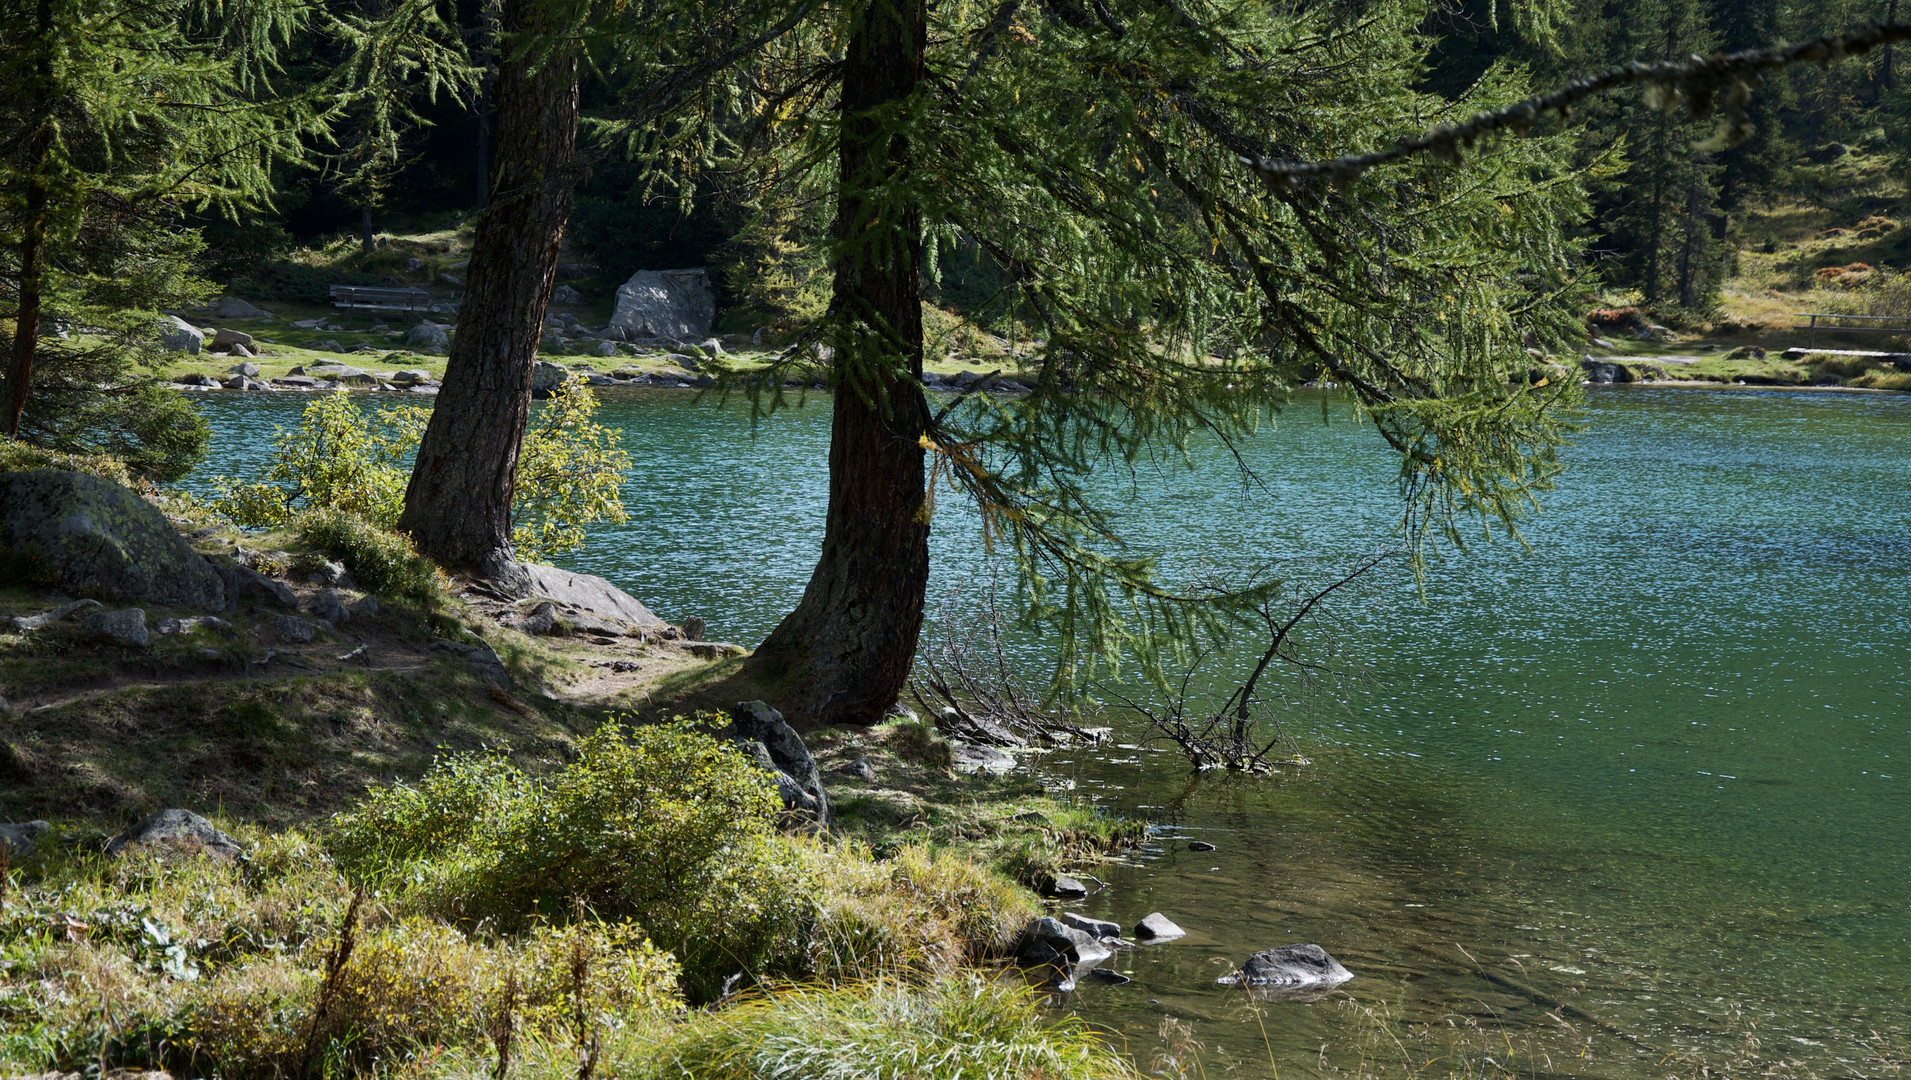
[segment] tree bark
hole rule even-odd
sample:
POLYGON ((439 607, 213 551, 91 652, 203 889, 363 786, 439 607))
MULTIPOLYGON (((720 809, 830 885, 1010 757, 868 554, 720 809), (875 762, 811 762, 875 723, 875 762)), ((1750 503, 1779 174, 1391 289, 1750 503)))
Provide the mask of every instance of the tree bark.
POLYGON ((923 437, 928 413, 921 389, 920 214, 910 190, 910 152, 905 137, 884 126, 914 94, 923 74, 927 12, 921 0, 863 0, 844 60, 834 292, 834 408, 830 456, 830 495, 822 553, 802 600, 753 655, 743 674, 777 685, 777 704, 785 713, 819 725, 865 725, 880 722, 905 685, 919 638, 929 567, 923 437))
POLYGON ((35 92, 39 107, 33 113, 41 125, 31 138, 32 167, 27 177, 20 249, 20 278, 8 388, 5 422, 5 435, 16 439, 27 400, 36 354, 44 288, 45 242, 50 211, 50 185, 46 174, 52 151, 51 108, 53 93, 52 53, 54 28, 51 0, 38 0, 36 20, 38 55, 35 65, 35 92))
POLYGON ((572 206, 579 99, 578 60, 574 50, 540 55, 525 46, 558 32, 541 0, 507 0, 500 12, 504 38, 498 67, 496 159, 487 204, 479 219, 444 383, 416 458, 399 527, 410 534, 421 553, 443 564, 514 585, 520 576, 511 540, 511 512, 519 447, 528 417, 533 369, 564 230, 572 206))

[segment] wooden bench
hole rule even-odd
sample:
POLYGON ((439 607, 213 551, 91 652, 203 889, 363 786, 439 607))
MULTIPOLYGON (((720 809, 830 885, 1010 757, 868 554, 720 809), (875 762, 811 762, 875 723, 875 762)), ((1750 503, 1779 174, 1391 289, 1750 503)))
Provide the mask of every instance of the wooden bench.
POLYGON ((335 306, 349 310, 406 311, 409 315, 421 311, 429 311, 434 298, 425 289, 413 287, 377 287, 335 284, 328 287, 335 306))
POLYGON ((1896 316, 1879 316, 1845 315, 1822 313, 1795 313, 1794 318, 1809 319, 1808 324, 1795 324, 1793 329, 1808 329, 1808 347, 1815 346, 1817 333, 1821 331, 1841 333, 1886 333, 1911 336, 1911 318, 1896 316), (1842 322, 1888 323, 1896 325, 1841 325, 1842 322))

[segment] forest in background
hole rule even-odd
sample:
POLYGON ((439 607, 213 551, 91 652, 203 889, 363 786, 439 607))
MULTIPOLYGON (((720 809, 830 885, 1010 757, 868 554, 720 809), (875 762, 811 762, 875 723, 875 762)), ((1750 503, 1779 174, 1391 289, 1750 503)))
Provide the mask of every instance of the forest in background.
MULTIPOLYGON (((1777 254, 1790 238, 1769 220, 1776 210, 1823 211, 1856 234, 1871 217, 1888 216, 1903 193, 1911 109, 1896 45, 1834 65, 1797 65, 1768 74, 1749 104, 1754 132, 1739 146, 1712 148, 1716 121, 1641 105, 1646 89, 1632 88, 1593 100, 1570 123, 1584 133, 1578 151, 1582 167, 1616 154, 1621 168, 1588 178, 1593 210, 1581 237, 1585 264, 1610 292, 1645 305, 1656 319, 1677 326, 1718 320, 1727 282, 1745 272, 1740 253, 1777 254)), ((1537 90, 1618 64, 1765 47, 1897 17, 1897 0, 1812 4, 1774 0, 1577 0, 1557 5, 1513 5, 1500 0, 1460 0, 1433 5, 1418 30, 1431 43, 1422 88, 1454 101, 1498 68, 1522 70, 1537 90)), ((290 256, 336 239, 454 229, 479 208, 492 142, 489 100, 481 93, 475 102, 421 102, 398 157, 371 182, 321 168, 280 166, 273 202, 229 216, 209 212, 194 221, 206 239, 205 274, 238 296, 322 302, 329 276, 290 256)), ((567 241, 605 293, 634 271, 709 265, 732 328, 820 309, 828 289, 819 236, 805 236, 796 222, 764 219, 746 184, 717 167, 668 185, 612 146, 585 150, 586 171, 567 241)), ((986 267, 955 261, 930 285, 933 298, 954 311, 972 315, 1001 283, 986 267)), ((459 32, 481 48, 493 11, 472 0, 456 4, 459 32)), ((601 74, 586 70, 582 85, 584 112, 613 102, 620 90, 601 74)), ((1889 245, 1878 265, 1895 269, 1904 255, 1889 245)))

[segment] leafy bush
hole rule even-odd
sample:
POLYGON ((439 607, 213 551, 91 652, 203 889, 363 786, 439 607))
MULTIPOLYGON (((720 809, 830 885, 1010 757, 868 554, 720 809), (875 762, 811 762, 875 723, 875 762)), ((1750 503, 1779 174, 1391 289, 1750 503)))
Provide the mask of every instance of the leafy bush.
POLYGON ((567 916, 578 902, 600 917, 632 919, 679 958, 691 995, 709 998, 730 972, 764 972, 778 956, 795 956, 807 890, 796 858, 773 832, 781 804, 768 777, 729 746, 683 722, 633 729, 610 723, 580 743, 576 761, 546 779, 529 778, 506 763, 467 759, 439 762, 415 790, 401 784, 373 794, 360 811, 337 819, 334 845, 344 863, 366 873, 389 867, 416 881, 418 903, 443 916, 513 928, 567 916))
POLYGON ((623 522, 628 519, 620 497, 621 475, 631 467, 630 456, 618 446, 616 433, 592 420, 598 403, 594 393, 581 381, 573 377, 551 395, 526 431, 519 458, 514 510, 513 542, 520 559, 547 561, 552 555, 581 547, 585 542, 584 525, 599 521, 623 522))
POLYGON ((396 523, 403 504, 409 461, 429 419, 431 410, 420 406, 394 406, 367 417, 345 390, 322 396, 304 409, 298 429, 278 432, 273 460, 266 475, 274 483, 242 482, 219 476, 212 481, 221 494, 215 504, 241 527, 266 528, 285 525, 301 507, 346 511, 387 527, 396 523))
MULTIPOLYGON (((385 529, 395 527, 401 514, 413 456, 431 415, 428 407, 405 405, 389 406, 367 414, 345 390, 323 396, 304 409, 298 429, 279 432, 265 482, 214 478, 219 494, 213 505, 231 520, 247 529, 285 526, 303 510, 344 511, 385 529)), ((627 520, 619 493, 623 473, 631 466, 629 455, 618 447, 616 433, 592 420, 598 403, 592 390, 574 379, 551 395, 524 436, 518 463, 513 539, 521 558, 537 561, 584 544, 584 526, 594 522, 627 520)))
POLYGON ((432 561, 417 553, 408 537, 380 527, 353 513, 334 509, 315 509, 299 514, 292 524, 299 541, 344 564, 362 586, 383 595, 408 599, 428 607, 436 607, 444 601, 447 585, 443 573, 432 561))
POLYGON ((79 454, 49 449, 22 441, 0 438, 0 472, 26 471, 40 469, 57 469, 81 472, 130 487, 133 481, 124 463, 112 456, 79 454))

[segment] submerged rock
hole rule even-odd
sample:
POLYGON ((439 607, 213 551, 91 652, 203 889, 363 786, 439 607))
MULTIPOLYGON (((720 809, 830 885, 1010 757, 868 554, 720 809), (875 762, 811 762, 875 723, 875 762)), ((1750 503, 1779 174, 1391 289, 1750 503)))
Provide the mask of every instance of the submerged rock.
POLYGON ((1110 921, 1097 919, 1073 912, 1064 912, 1059 915, 1060 922, 1090 934, 1097 939, 1119 938, 1121 931, 1120 924, 1110 921))
POLYGON ((1087 885, 1075 878, 1067 875, 1057 875, 1051 879, 1043 890, 1044 896, 1055 899, 1082 899, 1088 895, 1087 885))
POLYGON ((1282 946, 1253 954, 1239 969, 1216 980, 1221 984, 1266 988, 1299 989, 1329 988, 1350 980, 1355 976, 1317 944, 1298 944, 1282 946))

